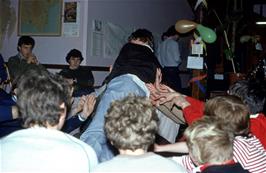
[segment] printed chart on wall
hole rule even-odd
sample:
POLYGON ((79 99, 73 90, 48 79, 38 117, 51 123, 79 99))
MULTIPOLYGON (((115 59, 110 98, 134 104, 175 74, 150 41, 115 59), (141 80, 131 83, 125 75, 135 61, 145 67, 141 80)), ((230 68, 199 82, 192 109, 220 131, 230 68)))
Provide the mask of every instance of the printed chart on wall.
POLYGON ((64 15, 63 32, 63 36, 68 37, 79 37, 80 23, 80 3, 78 2, 65 2, 64 5, 64 15))
POLYGON ((92 32, 92 47, 91 45, 92 49, 92 56, 99 57, 103 57, 103 49, 104 51, 103 42, 103 22, 99 20, 93 20, 92 27, 93 27, 92 32))
POLYGON ((99 20, 93 20, 93 22, 92 27, 93 25, 92 34, 92 56, 96 56, 106 58, 113 58, 118 56, 119 52, 122 47, 127 41, 128 36, 132 33, 133 29, 133 28, 119 26, 119 25, 111 23, 112 22, 106 22, 99 20))
POLYGON ((18 30, 18 34, 21 35, 26 35, 47 36, 60 36, 61 34, 61 16, 62 4, 62 0, 48 0, 50 1, 44 0, 33 1, 31 0, 20 0, 19 3, 19 9, 18 30))

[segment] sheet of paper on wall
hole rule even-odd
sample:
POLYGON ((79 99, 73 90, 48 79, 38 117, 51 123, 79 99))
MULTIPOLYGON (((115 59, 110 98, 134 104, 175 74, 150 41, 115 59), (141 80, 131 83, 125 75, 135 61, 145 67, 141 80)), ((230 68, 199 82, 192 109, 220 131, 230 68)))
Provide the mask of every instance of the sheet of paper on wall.
POLYGON ((103 49, 104 51, 103 44, 103 34, 96 32, 92 32, 92 47, 91 45, 92 51, 91 49, 92 56, 99 57, 103 57, 103 49))
POLYGON ((214 79, 217 80, 224 80, 224 75, 222 74, 216 74, 218 73, 214 74, 214 79))
POLYGON ((203 54, 203 45, 201 44, 192 44, 192 54, 196 54, 199 55, 203 54))
POLYGON ((66 37, 79 37, 80 23, 80 3, 76 2, 65 2, 64 5, 64 16, 63 31, 63 35, 66 37))
POLYGON ((112 59, 117 57, 123 45, 128 42, 128 37, 134 30, 134 28, 126 26, 122 26, 111 22, 107 22, 105 23, 104 32, 104 58, 112 58, 112 59))
POLYGON ((192 69, 203 69, 203 57, 188 56, 187 63, 187 68, 192 69))

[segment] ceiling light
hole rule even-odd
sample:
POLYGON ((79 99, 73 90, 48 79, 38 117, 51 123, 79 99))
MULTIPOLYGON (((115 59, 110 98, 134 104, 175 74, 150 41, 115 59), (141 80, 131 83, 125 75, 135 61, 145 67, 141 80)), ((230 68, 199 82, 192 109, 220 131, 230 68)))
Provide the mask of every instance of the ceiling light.
POLYGON ((258 25, 266 25, 266 21, 259 21, 255 23, 258 25))

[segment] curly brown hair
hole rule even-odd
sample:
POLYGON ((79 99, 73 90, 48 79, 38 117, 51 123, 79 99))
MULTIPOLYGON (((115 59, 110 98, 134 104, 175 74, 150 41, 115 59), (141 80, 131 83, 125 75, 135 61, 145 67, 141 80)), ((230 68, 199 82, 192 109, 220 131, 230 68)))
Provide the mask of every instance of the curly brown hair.
POLYGON ((111 105, 107 112, 105 119, 105 129, 107 136, 112 144, 117 148, 126 150, 127 149, 134 151, 137 149, 142 149, 147 150, 150 145, 154 143, 155 138, 155 134, 158 128, 158 118, 154 108, 148 99, 144 97, 130 95, 125 98, 121 100, 114 101, 111 105))

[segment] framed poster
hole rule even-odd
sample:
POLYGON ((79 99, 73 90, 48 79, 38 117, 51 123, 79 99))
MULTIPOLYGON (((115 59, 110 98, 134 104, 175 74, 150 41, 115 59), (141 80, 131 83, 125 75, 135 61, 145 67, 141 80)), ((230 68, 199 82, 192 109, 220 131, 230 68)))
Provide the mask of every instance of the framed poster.
POLYGON ((48 0, 50 1, 44 0, 19 0, 18 21, 18 35, 22 35, 43 36, 60 36, 61 34, 61 27, 62 23, 61 19, 62 15, 62 0, 48 0))

